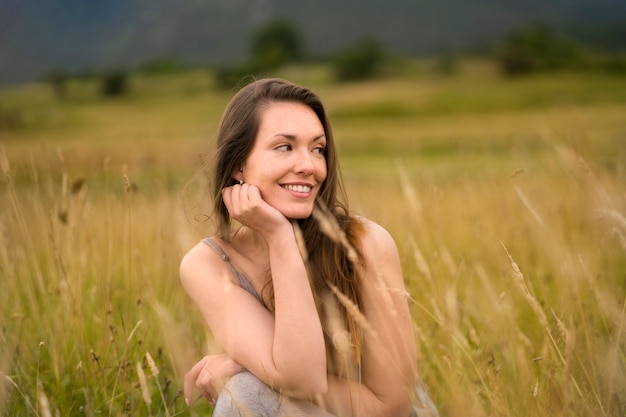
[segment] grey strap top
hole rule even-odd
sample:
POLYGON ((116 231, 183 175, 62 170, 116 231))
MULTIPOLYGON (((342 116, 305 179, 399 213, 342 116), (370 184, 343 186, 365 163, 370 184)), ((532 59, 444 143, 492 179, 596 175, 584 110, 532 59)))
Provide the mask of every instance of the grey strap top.
POLYGON ((211 238, 205 238, 201 241, 206 244, 218 254, 229 266, 236 278, 241 288, 247 291, 254 296, 257 300, 263 304, 263 302, 261 298, 245 275, 239 271, 232 265, 228 256, 218 244, 211 238))

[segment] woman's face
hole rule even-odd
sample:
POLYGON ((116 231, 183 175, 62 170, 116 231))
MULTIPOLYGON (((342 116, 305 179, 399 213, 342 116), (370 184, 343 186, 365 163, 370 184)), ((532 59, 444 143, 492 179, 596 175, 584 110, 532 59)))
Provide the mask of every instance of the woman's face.
MULTIPOLYGON (((259 128, 253 148, 243 166, 243 172, 235 175, 243 175, 243 180, 258 187, 264 200, 290 219, 300 219, 309 217, 321 186, 326 179, 327 169, 325 155, 326 139, 323 127, 314 111, 304 104, 296 102, 274 102, 261 109, 259 128)), ((238 181, 240 177, 235 176, 238 181)))

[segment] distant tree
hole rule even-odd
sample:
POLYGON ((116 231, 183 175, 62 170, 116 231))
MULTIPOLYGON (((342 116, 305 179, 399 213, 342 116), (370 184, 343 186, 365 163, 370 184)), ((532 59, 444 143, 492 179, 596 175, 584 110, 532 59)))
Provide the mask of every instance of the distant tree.
POLYGON ((577 62, 580 54, 578 45, 572 41, 556 34, 547 26, 540 24, 533 24, 510 34, 499 47, 496 55, 503 73, 511 75, 525 74, 540 71, 561 69, 574 66, 577 62))
POLYGON ((339 52, 333 62, 333 69, 335 77, 338 81, 347 81, 365 79, 373 77, 377 72, 384 60, 384 52, 381 44, 376 39, 370 38, 362 38, 353 45, 339 52))
POLYGON ((602 66, 604 70, 611 73, 625 75, 626 73, 626 55, 615 53, 609 55, 605 58, 602 66))
POLYGON ((108 97, 121 96, 126 94, 128 89, 128 75, 126 71, 119 69, 111 70, 104 73, 101 78, 100 92, 103 97, 108 97))
POLYGON ((158 75, 172 74, 177 73, 183 70, 184 66, 182 62, 176 58, 172 57, 161 57, 147 62, 143 65, 141 69, 144 73, 158 75))
POLYGON ((24 127, 24 119, 21 112, 15 109, 10 109, 0 106, 0 131, 16 130, 24 127))
POLYGON ((447 53, 439 56, 436 61, 435 68, 436 73, 448 76, 457 74, 459 71, 459 58, 455 55, 447 53))
POLYGON ((297 29, 294 25, 287 20, 283 19, 275 19, 262 26, 253 34, 250 47, 251 53, 252 66, 261 71, 277 69, 287 63, 297 61, 301 59, 303 54, 303 48, 301 39, 297 29))
POLYGON ((54 95, 58 98, 63 98, 66 93, 66 85, 69 77, 64 71, 60 70, 52 70, 47 73, 42 78, 45 83, 49 84, 53 91, 54 95))
POLYGON ((84 68, 77 71, 72 74, 72 78, 82 80, 91 80, 99 78, 101 76, 100 72, 96 69, 92 68, 84 68))
POLYGON ((217 68, 213 74, 216 87, 220 89, 229 89, 239 85, 247 77, 271 72, 290 62, 297 62, 303 58, 303 48, 300 36, 295 26, 285 19, 274 19, 256 30, 251 38, 250 47, 251 56, 247 62, 231 66, 217 68))

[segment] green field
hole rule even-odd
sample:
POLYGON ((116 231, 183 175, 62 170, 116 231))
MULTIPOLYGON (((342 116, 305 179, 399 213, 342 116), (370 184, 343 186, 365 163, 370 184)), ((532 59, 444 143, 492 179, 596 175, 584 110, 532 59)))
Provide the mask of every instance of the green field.
MULTIPOLYGON (((406 283, 411 294, 420 372, 444 416, 624 416, 626 405, 626 78, 604 74, 548 74, 516 79, 501 78, 487 62, 462 62, 457 75, 438 75, 434 62, 418 61, 406 65, 392 77, 360 83, 333 84, 326 66, 290 67, 276 75, 313 87, 326 102, 339 147, 342 169, 352 209, 384 225, 395 238, 402 257, 406 283)), ((0 106, 6 119, 0 130, 0 379, 0 414, 8 416, 208 415, 211 407, 201 400, 186 408, 181 391, 184 372, 215 345, 195 308, 191 305, 178 282, 178 265, 183 254, 211 229, 203 164, 210 156, 212 139, 221 111, 234 91, 215 91, 208 73, 200 71, 168 76, 133 76, 127 97, 101 100, 94 80, 70 81, 65 99, 57 99, 43 83, 0 89, 0 106)))

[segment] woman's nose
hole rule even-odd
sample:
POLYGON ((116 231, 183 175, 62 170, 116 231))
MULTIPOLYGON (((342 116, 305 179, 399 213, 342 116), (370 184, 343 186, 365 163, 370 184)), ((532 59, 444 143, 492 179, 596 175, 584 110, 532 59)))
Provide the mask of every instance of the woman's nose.
POLYGON ((296 171, 302 173, 309 174, 313 172, 315 168, 315 165, 313 160, 313 156, 308 150, 309 149, 297 152, 296 171))

